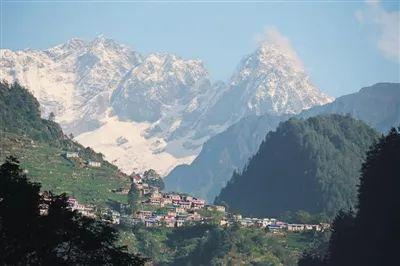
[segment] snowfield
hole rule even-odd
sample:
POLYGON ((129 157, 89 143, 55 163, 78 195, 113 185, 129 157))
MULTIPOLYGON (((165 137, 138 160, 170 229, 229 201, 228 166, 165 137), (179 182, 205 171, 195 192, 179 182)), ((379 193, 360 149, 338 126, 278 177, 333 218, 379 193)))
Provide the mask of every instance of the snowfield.
POLYGON ((99 129, 84 133, 74 139, 86 146, 90 146, 95 150, 104 154, 107 160, 119 166, 125 173, 139 172, 149 168, 150 161, 152 168, 162 175, 166 175, 170 171, 177 165, 185 163, 191 163, 195 155, 177 158, 166 151, 166 147, 167 143, 161 138, 155 137, 145 139, 144 134, 151 124, 147 123, 140 123, 129 121, 120 121, 116 116, 106 119, 99 129))

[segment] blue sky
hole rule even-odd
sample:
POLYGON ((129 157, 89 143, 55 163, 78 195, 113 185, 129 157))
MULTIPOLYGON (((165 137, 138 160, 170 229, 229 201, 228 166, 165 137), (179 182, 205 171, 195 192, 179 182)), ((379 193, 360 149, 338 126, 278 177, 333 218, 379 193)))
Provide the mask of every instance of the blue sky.
POLYGON ((338 96, 356 91, 362 87, 383 81, 400 82, 399 13, 399 1, 391 1, 368 3, 363 1, 341 2, 324 1, 290 2, 266 2, 262 3, 234 2, 217 3, 205 2, 186 3, 178 2, 87 2, 11 1, 3 0, 1 18, 1 47, 15 50, 28 48, 45 49, 64 42, 73 37, 89 40, 101 34, 125 44, 144 54, 152 52, 171 52, 186 58, 201 58, 214 79, 227 81, 242 57, 257 48, 257 42, 267 29, 273 28, 283 38, 287 39, 314 82, 320 89, 333 96, 338 96))

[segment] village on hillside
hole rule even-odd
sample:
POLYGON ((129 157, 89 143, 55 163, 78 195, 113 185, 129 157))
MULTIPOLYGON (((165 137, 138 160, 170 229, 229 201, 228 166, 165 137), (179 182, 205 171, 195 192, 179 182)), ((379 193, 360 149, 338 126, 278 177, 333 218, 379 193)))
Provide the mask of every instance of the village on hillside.
MULTIPOLYGON (((264 228, 270 232, 275 233, 285 232, 318 231, 323 231, 329 229, 329 224, 294 224, 281 221, 275 218, 257 218, 243 217, 239 214, 232 214, 226 211, 225 206, 207 204, 205 200, 182 193, 168 192, 163 192, 164 185, 162 179, 154 170, 150 169, 143 174, 134 173, 129 176, 131 183, 130 187, 111 189, 111 192, 127 196, 128 198, 133 196, 134 206, 127 204, 120 204, 118 210, 107 208, 100 209, 92 205, 79 203, 77 199, 70 197, 68 201, 72 210, 74 210, 85 216, 95 218, 99 218, 106 222, 117 225, 133 226, 158 227, 162 226, 172 228, 199 223, 199 224, 210 223, 216 224, 222 227, 226 227, 234 225, 245 227, 253 227, 264 228)), ((63 155, 68 159, 79 160, 79 154, 74 152, 67 152, 63 155)), ((101 167, 101 162, 86 161, 85 163, 86 167, 101 167)))

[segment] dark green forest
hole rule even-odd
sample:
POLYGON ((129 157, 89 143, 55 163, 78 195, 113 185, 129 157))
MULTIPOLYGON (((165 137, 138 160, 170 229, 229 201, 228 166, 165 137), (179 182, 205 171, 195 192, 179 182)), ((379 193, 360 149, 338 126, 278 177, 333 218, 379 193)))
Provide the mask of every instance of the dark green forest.
POLYGON ((357 192, 357 186, 359 182, 359 172, 366 153, 371 145, 378 139, 379 134, 364 123, 349 116, 333 115, 312 117, 306 120, 293 118, 280 124, 276 131, 268 133, 257 154, 253 156, 242 173, 234 173, 231 180, 216 199, 216 203, 227 205, 232 212, 236 211, 246 215, 263 217, 278 216, 301 210, 316 215, 334 217, 338 210, 351 208, 356 206, 357 192))
POLYGON ((400 231, 398 227, 400 220, 400 201, 398 195, 400 187, 400 130, 392 129, 387 136, 381 138, 379 142, 368 152, 366 161, 363 165, 358 192, 358 202, 356 210, 341 210, 332 223, 332 231, 327 252, 323 254, 318 253, 318 249, 307 252, 299 262, 299 266, 334 266, 338 265, 347 266, 392 265, 398 265, 398 258, 397 254, 400 241, 400 231))
POLYGON ((120 228, 122 237, 121 243, 128 246, 132 252, 136 252, 152 259, 156 265, 252 265, 281 265, 294 266, 303 252, 317 245, 316 239, 325 239, 328 232, 310 232, 298 233, 276 234, 268 232, 265 228, 245 228, 237 225, 226 228, 211 224, 197 224, 176 228, 168 228, 164 227, 152 228, 147 228, 143 226, 138 226, 134 228, 120 228))
POLYGON ((62 139, 63 135, 61 128, 53 121, 42 119, 40 116, 40 106, 38 101, 23 87, 16 83, 10 85, 4 82, 0 82, 0 130, 7 132, 11 132, 29 137, 35 140, 39 140, 54 141, 62 139))

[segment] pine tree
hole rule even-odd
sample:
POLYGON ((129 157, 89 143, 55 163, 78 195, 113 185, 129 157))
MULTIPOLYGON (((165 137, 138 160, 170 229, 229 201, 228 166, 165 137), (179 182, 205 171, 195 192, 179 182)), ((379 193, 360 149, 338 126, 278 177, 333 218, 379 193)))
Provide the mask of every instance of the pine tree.
POLYGON ((397 258, 396 254, 400 243, 400 230, 397 228, 400 223, 400 199, 398 195, 400 188, 400 132, 393 128, 388 135, 382 138, 378 144, 368 153, 366 162, 363 166, 361 180, 359 190, 358 213, 356 219, 356 230, 359 248, 360 265, 391 265, 397 258))
POLYGON ((50 121, 54 122, 55 120, 55 116, 54 112, 50 112, 48 119, 50 121))

